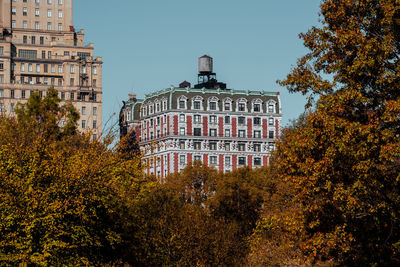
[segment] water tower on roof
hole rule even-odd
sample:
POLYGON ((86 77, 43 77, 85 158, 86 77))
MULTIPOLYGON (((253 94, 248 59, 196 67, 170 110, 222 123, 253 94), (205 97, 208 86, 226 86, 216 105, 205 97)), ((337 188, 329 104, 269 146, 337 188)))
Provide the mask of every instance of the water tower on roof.
POLYGON ((195 87, 196 88, 204 88, 202 87, 209 89, 218 89, 216 88, 226 89, 226 84, 222 83, 219 83, 216 78, 216 74, 213 71, 213 58, 207 55, 203 55, 205 56, 200 57, 198 61, 199 66, 198 83, 195 87))

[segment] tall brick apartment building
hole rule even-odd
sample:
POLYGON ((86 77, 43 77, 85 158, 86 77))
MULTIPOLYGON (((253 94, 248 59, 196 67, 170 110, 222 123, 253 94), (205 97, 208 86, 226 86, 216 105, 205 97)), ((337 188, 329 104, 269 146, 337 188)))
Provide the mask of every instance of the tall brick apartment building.
POLYGON ((41 96, 45 95, 48 88, 52 85, 59 93, 60 98, 64 101, 71 101, 81 114, 79 125, 80 130, 93 129, 94 137, 101 133, 102 117, 102 58, 94 58, 94 44, 84 45, 84 30, 76 32, 73 26, 73 0, 1 0, 0 5, 0 113, 12 116, 17 102, 24 103, 33 91, 38 91, 41 96))
POLYGON ((228 89, 225 84, 217 81, 212 69, 212 58, 204 56, 199 59, 199 67, 198 84, 193 87, 186 81, 181 83, 179 87, 172 87, 149 94, 142 100, 136 99, 136 95, 132 94, 121 111, 121 128, 123 133, 130 129, 134 129, 143 154, 147 173, 156 175, 162 179, 171 173, 178 172, 192 162, 198 160, 223 172, 231 171, 242 166, 247 165, 254 168, 268 165, 271 150, 274 149, 274 142, 279 135, 282 115, 279 93, 273 92, 238 90, 228 89))

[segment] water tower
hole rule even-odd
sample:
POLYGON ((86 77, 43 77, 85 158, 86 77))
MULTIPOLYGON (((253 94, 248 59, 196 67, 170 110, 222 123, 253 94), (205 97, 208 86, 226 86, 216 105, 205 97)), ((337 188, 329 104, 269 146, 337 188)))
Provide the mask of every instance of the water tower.
POLYGON ((200 57, 198 61, 199 66, 198 83, 195 87, 196 88, 204 88, 202 87, 209 89, 218 89, 216 88, 226 89, 226 84, 222 83, 219 83, 216 78, 216 74, 213 71, 213 58, 207 55, 203 55, 205 56, 200 57))
POLYGON ((201 84, 209 82, 214 79, 215 81, 216 79, 216 75, 217 74, 213 73, 213 58, 207 55, 203 55, 205 56, 200 57, 198 62, 199 66, 198 83, 201 84))

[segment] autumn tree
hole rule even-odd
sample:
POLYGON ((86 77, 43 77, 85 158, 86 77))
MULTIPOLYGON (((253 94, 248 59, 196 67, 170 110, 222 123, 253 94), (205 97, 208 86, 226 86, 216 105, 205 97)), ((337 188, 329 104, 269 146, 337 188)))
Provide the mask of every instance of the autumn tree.
POLYGON ((321 26, 311 28, 307 33, 299 35, 310 52, 298 60, 298 64, 280 84, 292 91, 310 95, 308 106, 312 108, 304 123, 285 134, 285 138, 277 144, 276 165, 280 178, 292 185, 294 190, 292 201, 300 206, 296 212, 287 215, 285 220, 281 220, 281 227, 298 235, 302 252, 315 260, 334 260, 341 264, 352 265, 395 265, 400 263, 399 247, 400 241, 400 198, 399 183, 400 157, 399 131, 400 95, 399 26, 400 2, 395 0, 364 0, 356 1, 334 0, 323 0, 321 4, 321 26))
POLYGON ((123 233, 127 219, 125 213, 135 200, 142 188, 139 158, 125 159, 116 151, 107 147, 110 142, 91 141, 90 135, 83 135, 75 130, 79 116, 70 103, 62 106, 55 90, 50 89, 46 97, 42 100, 37 93, 32 95, 25 106, 20 105, 17 111, 17 119, 0 117, 0 261, 2 266, 30 265, 47 266, 74 265, 102 265, 122 262, 121 253, 124 244, 123 233))

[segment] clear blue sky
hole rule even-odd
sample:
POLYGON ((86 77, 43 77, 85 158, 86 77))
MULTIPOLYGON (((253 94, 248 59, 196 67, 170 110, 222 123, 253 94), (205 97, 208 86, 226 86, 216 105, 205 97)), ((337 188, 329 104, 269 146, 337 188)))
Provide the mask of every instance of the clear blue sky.
POLYGON ((285 125, 291 119, 297 118, 304 110, 305 97, 300 94, 289 94, 286 89, 276 84, 276 79, 283 79, 295 64, 297 59, 307 52, 297 35, 314 25, 318 25, 319 0, 205 0, 201 1, 187 0, 74 0, 74 24, 76 29, 85 29, 87 43, 91 42, 95 43, 95 56, 102 56, 104 61, 103 70, 103 121, 107 121, 114 113, 118 114, 123 100, 128 99, 128 93, 135 92, 140 99, 147 93, 177 85, 184 80, 195 83, 197 76, 197 58, 206 53, 214 58, 214 67, 218 80, 227 83, 229 88, 251 90, 280 91, 285 125))

